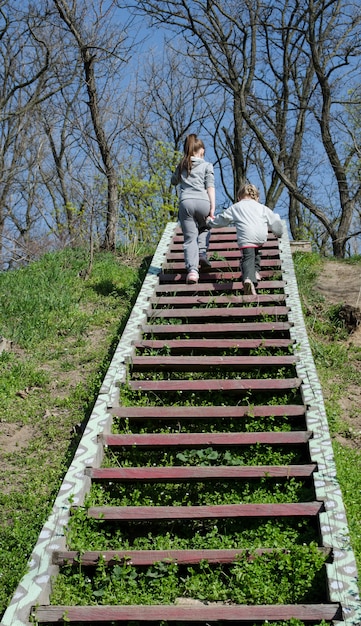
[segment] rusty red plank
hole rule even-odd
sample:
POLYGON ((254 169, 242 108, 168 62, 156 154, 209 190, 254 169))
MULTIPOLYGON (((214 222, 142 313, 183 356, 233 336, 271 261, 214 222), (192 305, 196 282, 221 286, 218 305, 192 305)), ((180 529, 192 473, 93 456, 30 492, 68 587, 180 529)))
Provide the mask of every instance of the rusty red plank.
MULTIPOLYGON (((179 281, 174 284, 173 275, 171 284, 160 284, 155 287, 154 294, 165 293, 179 293, 183 292, 190 293, 194 292, 195 293, 203 292, 209 294, 209 292, 237 292, 243 290, 243 283, 239 280, 231 280, 228 282, 210 282, 203 281, 199 284, 189 285, 185 284, 185 275, 179 273, 179 281)), ((264 278, 260 284, 259 291, 266 290, 268 291, 284 289, 285 285, 285 282, 281 280, 267 280, 268 277, 272 277, 275 272, 262 272, 264 278)), ((248 301, 253 301, 254 296, 244 296, 244 298, 248 298, 248 301)), ((207 279, 208 274, 203 276, 207 279)))
MULTIPOLYGON (((199 277, 199 281, 209 283, 212 281, 218 282, 227 281, 233 281, 240 280, 240 271, 234 270, 236 271, 211 271, 200 273, 199 277)), ((171 283, 175 284, 179 282, 185 282, 186 277, 186 273, 183 268, 183 272, 167 273, 160 272, 159 277, 159 283, 171 283)), ((263 280, 258 289, 266 289, 263 280)), ((267 276, 273 276, 274 271, 270 271, 267 276)), ((197 287, 200 287, 199 282, 197 287)))
MULTIPOLYGON (((226 241, 234 242, 237 246, 236 229, 233 227, 224 228, 222 229, 217 229, 213 230, 210 239, 210 245, 214 245, 214 243, 221 242, 228 242, 226 241)), ((267 237, 267 241, 263 244, 263 248, 268 246, 273 247, 278 247, 279 241, 273 234, 269 232, 267 237)), ((174 231, 173 244, 177 243, 182 244, 184 240, 183 235, 181 229, 174 231)))
POLYGON ((288 331, 293 325, 288 322, 246 322, 242 323, 238 322, 229 323, 225 322, 221 326, 217 323, 173 324, 145 324, 142 329, 144 334, 161 335, 161 334, 174 335, 180 335, 181 333, 190 334, 201 334, 201 335, 221 333, 223 339, 226 334, 236 335, 238 333, 242 334, 253 333, 281 332, 288 331))
MULTIPOLYGON (((229 242, 233 245, 228 245, 226 249, 223 249, 223 245, 215 243, 209 246, 209 256, 212 257, 212 251, 222 250, 221 254, 217 254, 217 258, 211 259, 211 263, 230 258, 239 260, 241 255, 237 242, 229 242)), ((184 253, 181 245, 170 249, 166 255, 166 261, 182 261, 184 264, 184 253)), ((261 258, 279 258, 280 252, 278 248, 271 247, 261 250, 261 258)))
POLYGON ((153 380, 129 381, 129 387, 134 390, 143 391, 241 391, 258 390, 262 391, 271 390, 276 391, 298 388, 301 384, 302 380, 300 378, 278 379, 233 379, 232 380, 222 379, 190 380, 153 380))
POLYGON ((306 410, 304 405, 296 405, 266 405, 244 406, 240 405, 234 406, 152 406, 141 407, 137 406, 128 407, 124 406, 120 407, 115 407, 111 409, 112 415, 127 419, 173 419, 177 420, 188 419, 219 419, 223 418, 238 419, 249 416, 254 417, 267 417, 272 416, 277 417, 301 417, 305 415, 306 410))
POLYGON ((254 622, 275 621, 295 619, 311 622, 318 622, 323 619, 329 621, 337 619, 342 620, 342 612, 339 603, 320 604, 286 605, 220 605, 212 603, 208 605, 171 605, 85 606, 39 606, 33 607, 34 618, 39 623, 63 623, 64 617, 71 623, 82 622, 86 623, 120 621, 141 621, 145 622, 160 621, 209 622, 225 622, 232 621, 249 623, 254 622))
POLYGON ((316 464, 306 464, 302 465, 274 466, 186 466, 148 467, 133 467, 123 468, 119 467, 111 468, 86 468, 85 475, 96 481, 117 481, 121 482, 132 481, 142 481, 146 482, 161 481, 168 482, 192 480, 247 479, 252 479, 268 477, 271 478, 309 478, 317 468, 316 464))
POLYGON ((261 307, 257 305, 252 307, 219 307, 175 309, 150 309, 148 312, 149 317, 154 319, 183 318, 190 318, 194 319, 199 318, 205 319, 210 318, 255 317, 260 317, 265 315, 278 317, 285 316, 289 313, 289 307, 281 306, 277 306, 261 307))
POLYGON ((323 509, 323 502, 300 502, 298 503, 272 503, 240 504, 197 506, 111 506, 89 507, 87 514, 89 518, 109 520, 166 520, 185 519, 246 518, 260 517, 264 518, 285 517, 301 517, 305 518, 316 517, 323 509))
MULTIPOLYGON (((216 260, 212 261, 212 269, 205 271, 209 272, 218 271, 220 272, 233 270, 239 273, 240 269, 240 257, 236 258, 230 258, 226 260, 216 260)), ((176 261, 169 262, 165 261, 162 266, 162 270, 165 274, 167 271, 174 272, 185 272, 184 260, 180 262, 176 261)), ((261 271, 266 268, 281 268, 281 260, 278 258, 262 258, 260 262, 261 271)))
POLYGON ((226 446, 227 448, 238 446, 248 446, 256 444, 277 445, 301 445, 307 443, 312 435, 312 431, 298 431, 282 432, 278 432, 212 433, 181 433, 153 434, 155 433, 116 435, 117 434, 101 435, 99 439, 107 446, 113 448, 124 448, 137 446, 140 448, 154 448, 158 447, 162 448, 175 447, 173 448, 195 447, 226 446))
MULTIPOLYGON (((198 295, 171 296, 153 296, 149 301, 152 306, 162 306, 166 305, 175 307, 188 305, 193 306, 215 304, 219 305, 240 304, 248 302, 243 295, 223 295, 219 296, 211 294, 205 295, 198 295)), ((257 302, 264 304, 270 303, 279 303, 284 302, 286 298, 285 294, 260 294, 258 297, 257 302)))
POLYGON ((235 348, 246 350, 261 348, 286 348, 292 345, 294 341, 290 339, 218 339, 174 339, 152 340, 142 340, 134 342, 133 345, 136 350, 151 349, 159 350, 165 347, 171 351, 180 350, 183 354, 193 350, 225 350, 235 348))
POLYGON ((207 371, 212 367, 221 370, 228 369, 239 370, 268 367, 276 367, 293 366, 299 361, 299 357, 290 355, 280 356, 217 356, 212 355, 204 356, 136 356, 132 358, 131 371, 147 371, 150 369, 154 371, 207 371))
MULTIPOLYGON (((62 566, 68 564, 78 563, 85 567, 93 567, 97 565, 100 558, 108 565, 112 565, 123 561, 135 566, 147 566, 164 561, 190 565, 197 564, 205 560, 209 563, 223 563, 223 564, 236 562, 241 557, 246 557, 250 562, 256 557, 264 554, 281 553, 291 553, 292 550, 281 548, 258 548, 253 550, 247 549, 227 549, 173 550, 127 550, 87 551, 81 553, 77 551, 55 551, 52 556, 52 564, 62 566)), ((326 557, 331 555, 331 548, 325 548, 321 547, 317 550, 326 557)))

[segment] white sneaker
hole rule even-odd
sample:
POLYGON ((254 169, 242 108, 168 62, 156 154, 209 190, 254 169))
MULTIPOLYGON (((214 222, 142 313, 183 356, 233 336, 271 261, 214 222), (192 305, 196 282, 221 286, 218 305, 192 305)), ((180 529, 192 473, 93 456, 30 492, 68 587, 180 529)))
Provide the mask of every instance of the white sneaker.
POLYGON ((256 290, 254 286, 254 285, 250 279, 246 279, 244 282, 243 286, 244 290, 244 295, 256 295, 256 290))
POLYGON ((259 272, 256 272, 255 275, 256 279, 258 282, 262 280, 262 278, 259 272))

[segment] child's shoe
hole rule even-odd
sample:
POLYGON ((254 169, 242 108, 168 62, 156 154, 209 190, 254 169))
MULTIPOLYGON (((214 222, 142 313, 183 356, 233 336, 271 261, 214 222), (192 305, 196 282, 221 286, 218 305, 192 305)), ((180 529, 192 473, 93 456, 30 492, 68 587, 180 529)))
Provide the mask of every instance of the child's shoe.
POLYGON ((206 254, 205 253, 200 255, 199 262, 201 268, 206 270, 207 269, 211 269, 212 266, 206 254))
POLYGON ((254 286, 254 285, 250 279, 246 279, 244 282, 243 289, 244 287, 244 295, 256 295, 256 290, 254 286))
POLYGON ((258 282, 262 280, 262 278, 259 272, 257 272, 255 273, 256 281, 258 282))
POLYGON ((194 284, 198 283, 199 276, 198 275, 196 271, 191 270, 187 275, 186 279, 186 283, 189 284, 194 284))

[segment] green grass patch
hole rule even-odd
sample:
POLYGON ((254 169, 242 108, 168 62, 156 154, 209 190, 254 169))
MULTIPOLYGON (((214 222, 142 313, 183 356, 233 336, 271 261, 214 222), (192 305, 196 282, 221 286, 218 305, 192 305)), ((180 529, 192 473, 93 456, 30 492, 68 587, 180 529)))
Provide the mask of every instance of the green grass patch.
MULTIPOLYGON (((342 401, 348 393, 348 385, 360 386, 361 382, 359 361, 361 360, 361 348, 350 341, 349 334, 337 314, 341 306, 327 303, 314 287, 317 277, 321 274, 325 260, 317 255, 297 253, 294 258, 297 279, 308 335, 318 374, 324 394, 325 404, 332 441, 338 478, 346 511, 351 544, 354 552, 358 570, 361 571, 361 493, 360 486, 361 452, 359 444, 353 441, 353 432, 348 423, 345 422, 342 401), (339 441, 340 434, 345 443, 339 441)), ((360 255, 337 263, 341 263, 361 266, 360 255)))
POLYGON ((1 563, 0 590, 0 618, 3 613, 16 587, 27 568, 27 562, 43 525, 48 516, 64 475, 72 458, 83 427, 90 414, 103 379, 146 270, 147 261, 144 255, 131 259, 106 253, 95 254, 91 275, 88 280, 81 279, 81 273, 88 265, 87 251, 66 249, 52 254, 47 254, 36 262, 17 270, 0 273, 0 334, 11 343, 11 351, 0 353, 0 452, 2 464, 2 478, 0 488, 0 541, 1 563))

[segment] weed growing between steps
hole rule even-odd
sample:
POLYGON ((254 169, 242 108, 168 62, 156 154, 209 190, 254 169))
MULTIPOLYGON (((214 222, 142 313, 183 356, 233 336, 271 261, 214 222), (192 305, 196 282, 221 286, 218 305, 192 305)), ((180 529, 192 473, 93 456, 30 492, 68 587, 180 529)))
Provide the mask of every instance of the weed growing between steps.
POLYGON ((142 481, 141 485, 135 483, 125 484, 114 482, 106 484, 93 483, 89 496, 93 506, 207 506, 227 504, 262 503, 310 502, 314 500, 313 490, 302 481, 291 478, 286 480, 274 479, 264 477, 256 481, 224 480, 226 479, 200 482, 160 483, 155 484, 142 481))
POLYGON ((132 605, 141 604, 173 604, 180 598, 190 598, 202 601, 241 604, 282 604, 319 602, 324 595, 324 567, 325 557, 314 544, 307 546, 295 546, 289 550, 282 550, 267 554, 258 555, 250 553, 240 556, 230 565, 216 565, 203 561, 198 565, 186 566, 171 562, 159 562, 147 567, 136 567, 125 560, 110 567, 100 558, 94 572, 90 572, 77 564, 73 566, 65 566, 62 573, 57 577, 51 601, 55 604, 75 605, 114 604, 132 605))
POLYGON ((280 446, 270 446, 258 443, 250 446, 234 447, 227 449, 217 449, 213 447, 191 449, 187 448, 180 451, 174 450, 151 450, 134 447, 130 449, 123 449, 119 451, 115 451, 110 448, 106 449, 102 467, 146 467, 159 466, 163 467, 182 466, 212 466, 216 465, 227 466, 284 465, 296 464, 301 462, 301 452, 294 448, 290 449, 280 446))
POLYGON ((212 549, 231 548, 235 549, 274 548, 291 548, 295 545, 306 545, 317 541, 319 536, 317 524, 312 520, 292 520, 280 518, 269 520, 258 518, 241 520, 233 519, 211 520, 188 520, 187 524, 178 520, 172 521, 162 520, 155 523, 151 521, 142 522, 134 521, 115 524, 102 520, 89 519, 86 508, 91 504, 87 498, 84 506, 74 510, 66 530, 69 549, 83 552, 87 550, 148 550, 193 549, 212 549))

